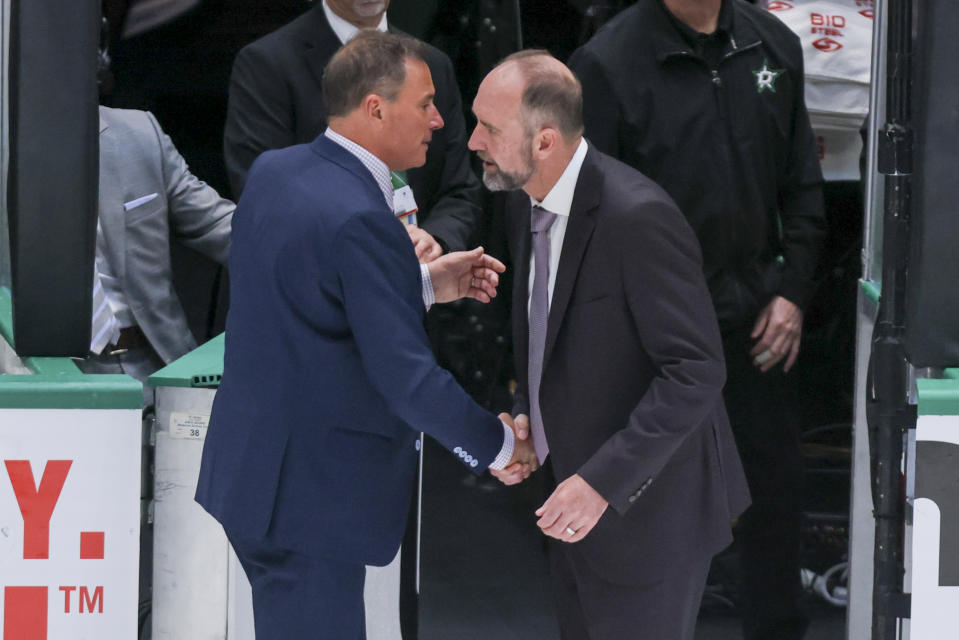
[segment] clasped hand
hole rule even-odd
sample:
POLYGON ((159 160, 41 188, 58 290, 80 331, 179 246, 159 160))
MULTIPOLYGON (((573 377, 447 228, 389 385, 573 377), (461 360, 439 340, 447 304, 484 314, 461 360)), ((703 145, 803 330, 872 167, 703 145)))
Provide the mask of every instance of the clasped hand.
MULTIPOLYGON (((595 526, 608 507, 608 502, 579 475, 575 474, 559 484, 547 500, 534 514, 539 517, 537 524, 544 534, 567 543, 577 542, 586 537, 595 526)), ((510 485, 523 481, 538 468, 538 459, 529 438, 529 417, 523 413, 512 419, 505 412, 498 417, 513 428, 515 437, 513 461, 502 470, 491 470, 492 474, 505 484, 510 485)))
POLYGON ((506 485, 513 485, 523 481, 534 471, 539 468, 539 461, 529 435, 529 421, 527 416, 523 414, 518 415, 515 420, 507 413, 502 413, 497 417, 511 427, 514 433, 514 443, 513 456, 509 464, 501 470, 490 470, 491 474, 506 485))

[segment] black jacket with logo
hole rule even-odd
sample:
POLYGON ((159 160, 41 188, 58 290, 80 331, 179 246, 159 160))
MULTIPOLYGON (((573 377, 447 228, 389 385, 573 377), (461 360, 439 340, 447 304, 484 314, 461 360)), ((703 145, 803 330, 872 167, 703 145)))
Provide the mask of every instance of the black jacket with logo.
POLYGON ((803 97, 803 59, 798 37, 774 16, 741 0, 725 0, 718 33, 722 39, 699 47, 659 0, 640 0, 611 21, 571 57, 570 65, 583 83, 586 136, 596 147, 635 167, 662 186, 685 213, 703 248, 704 270, 723 329, 747 325, 773 295, 781 295, 804 308, 812 292, 812 279, 825 231, 820 162, 803 97))

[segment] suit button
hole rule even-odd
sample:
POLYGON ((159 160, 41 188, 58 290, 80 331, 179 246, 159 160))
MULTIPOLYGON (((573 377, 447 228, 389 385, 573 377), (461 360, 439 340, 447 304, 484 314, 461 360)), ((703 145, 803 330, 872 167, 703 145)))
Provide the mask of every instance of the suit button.
POLYGON ((466 459, 464 458, 468 455, 466 451, 465 450, 461 450, 458 455, 462 459, 466 459))
POLYGON ((453 449, 453 453, 456 454, 460 454, 462 450, 462 448, 458 446, 453 449))
POLYGON ((468 464, 472 463, 474 460, 472 456, 471 455, 467 455, 464 459, 464 461, 468 464))
POLYGON ((414 447, 416 451, 420 451, 421 447, 421 443, 419 438, 418 437, 415 441, 414 447))
POLYGON ((628 497, 628 501, 629 503, 633 503, 637 500, 638 496, 638 494, 634 494, 628 497))
POLYGON ((478 461, 474 459, 470 464, 471 467, 476 468, 478 465, 478 461))

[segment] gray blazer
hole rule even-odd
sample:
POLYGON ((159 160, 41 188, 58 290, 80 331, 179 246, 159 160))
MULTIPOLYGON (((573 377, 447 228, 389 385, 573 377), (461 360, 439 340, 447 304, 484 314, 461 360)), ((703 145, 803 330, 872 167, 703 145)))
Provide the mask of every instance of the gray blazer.
POLYGON ((150 112, 100 107, 100 133, 99 221, 104 235, 107 260, 120 281, 135 320, 159 356, 168 363, 195 347, 196 342, 189 329, 184 311, 173 287, 170 247, 171 238, 221 263, 225 263, 229 253, 232 216, 235 205, 190 173, 186 163, 150 112))

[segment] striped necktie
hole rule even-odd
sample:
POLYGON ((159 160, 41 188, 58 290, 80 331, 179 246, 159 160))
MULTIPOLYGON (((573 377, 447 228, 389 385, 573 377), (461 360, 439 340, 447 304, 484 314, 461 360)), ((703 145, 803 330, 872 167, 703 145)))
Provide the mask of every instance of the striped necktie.
POLYGON ((117 342, 120 332, 120 328, 111 308, 101 281, 99 270, 95 268, 94 278, 90 351, 98 356, 108 344, 117 342))

